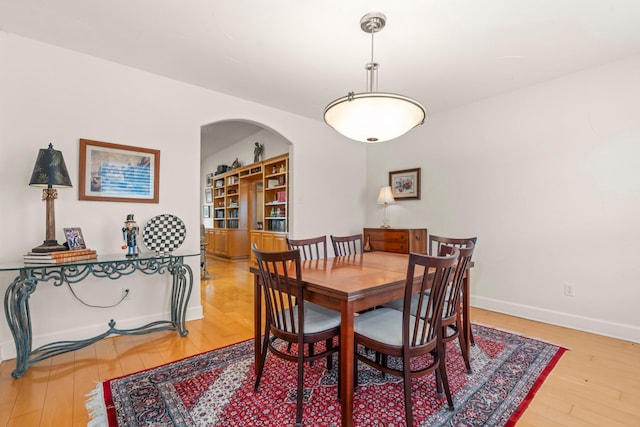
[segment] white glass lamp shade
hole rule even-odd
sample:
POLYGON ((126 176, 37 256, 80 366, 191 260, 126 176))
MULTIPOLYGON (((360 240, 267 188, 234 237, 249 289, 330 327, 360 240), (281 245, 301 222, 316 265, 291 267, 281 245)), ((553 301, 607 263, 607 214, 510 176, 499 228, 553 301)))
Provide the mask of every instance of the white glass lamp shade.
POLYGON ((345 136, 356 141, 373 143, 391 140, 400 136, 424 122, 426 115, 424 107, 416 101, 408 97, 391 93, 373 92, 351 94, 333 101, 325 108, 324 119, 327 124, 345 136))
POLYGON ((389 186, 384 186, 380 188, 380 189, 377 200, 377 204, 383 204, 387 205, 391 204, 395 204, 395 200, 393 196, 391 187, 389 186))

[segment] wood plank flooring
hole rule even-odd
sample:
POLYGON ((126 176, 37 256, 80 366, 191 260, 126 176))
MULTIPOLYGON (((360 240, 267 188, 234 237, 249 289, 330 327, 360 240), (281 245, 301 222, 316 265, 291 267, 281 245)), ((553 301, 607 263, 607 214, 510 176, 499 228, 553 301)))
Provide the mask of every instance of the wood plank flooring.
MULTIPOLYGON (((89 420, 85 406, 86 396, 98 382, 151 367, 251 338, 253 331, 253 283, 246 261, 228 262, 209 258, 210 279, 200 282, 205 319, 188 322, 189 335, 182 339, 174 332, 161 332, 140 336, 126 336, 107 339, 86 348, 49 359, 30 367, 23 378, 15 380, 11 376, 16 360, 4 361, 0 366, 0 426, 86 426, 89 420)), ((471 317, 476 322, 540 338, 569 348, 540 390, 518 423, 519 427, 590 426, 631 426, 640 427, 640 344, 623 341, 473 308, 471 317)))

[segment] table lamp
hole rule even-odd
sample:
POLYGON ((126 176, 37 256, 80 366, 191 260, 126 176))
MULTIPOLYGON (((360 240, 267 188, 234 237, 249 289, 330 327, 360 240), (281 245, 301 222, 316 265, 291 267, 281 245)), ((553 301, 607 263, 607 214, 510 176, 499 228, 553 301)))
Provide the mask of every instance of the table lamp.
POLYGON ((388 223, 387 207, 391 204, 395 204, 395 200, 393 196, 391 186, 384 186, 380 188, 377 200, 377 204, 384 204, 384 222, 381 228, 387 229, 392 227, 388 223))
POLYGON ((30 186, 43 187, 43 193, 42 200, 46 200, 46 238, 42 245, 32 249, 33 252, 52 252, 66 250, 69 248, 57 243, 55 235, 55 222, 54 201, 57 197, 57 188, 67 188, 72 187, 71 181, 61 152, 53 149, 53 145, 50 143, 47 149, 40 149, 37 158, 29 184, 30 186))

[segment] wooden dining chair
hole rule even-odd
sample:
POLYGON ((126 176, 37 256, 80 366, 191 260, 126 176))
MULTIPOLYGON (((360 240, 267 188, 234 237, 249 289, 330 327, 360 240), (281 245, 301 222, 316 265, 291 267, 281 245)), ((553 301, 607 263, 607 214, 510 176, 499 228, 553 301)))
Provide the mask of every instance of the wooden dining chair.
MULTIPOLYGON (((470 361, 470 351, 464 338, 464 329, 461 314, 461 300, 464 276, 471 260, 475 246, 472 241, 468 241, 466 245, 461 245, 458 249, 460 254, 455 270, 453 279, 448 286, 446 291, 445 300, 442 312, 442 339, 444 343, 443 349, 446 351, 446 343, 458 339, 460 350, 468 373, 472 372, 470 361)), ((439 250, 441 254, 446 250, 447 246, 441 246, 439 250)), ((443 353, 443 360, 446 360, 446 355, 443 353)))
POLYGON ((318 237, 303 239, 292 239, 286 238, 287 243, 289 250, 298 249, 301 253, 302 259, 306 260, 319 259, 327 259, 327 246, 326 235, 318 237))
MULTIPOLYGON (((444 343, 444 349, 446 352, 446 343, 458 339, 461 355, 468 373, 472 372, 470 361, 470 350, 466 344, 460 306, 461 308, 461 300, 464 276, 472 257, 475 246, 471 240, 467 240, 464 244, 460 244, 456 248, 459 252, 459 259, 453 276, 450 282, 447 286, 445 300, 442 312, 442 339, 444 343)), ((417 296, 414 295, 410 311, 412 315, 424 317, 432 315, 426 311, 424 306, 418 311, 417 296)), ((403 299, 398 299, 382 305, 382 307, 395 309, 401 312, 404 308, 404 303, 403 299)), ((438 245, 438 256, 444 256, 450 253, 455 246, 443 245, 438 245)))
MULTIPOLYGON (((438 254, 442 246, 451 246, 460 248, 466 246, 467 242, 472 242, 474 246, 477 244, 477 237, 461 238, 453 238, 434 235, 430 235, 428 241, 428 254, 438 254)), ((470 328, 467 331, 466 327, 463 332, 468 339, 465 339, 465 342, 469 342, 473 345, 475 345, 473 334, 470 328)), ((469 295, 465 296, 463 293, 462 298, 469 298, 469 295)), ((463 322, 463 325, 471 324, 468 322, 463 322)), ((464 292, 464 286, 462 290, 464 292)))
POLYGON ((355 361, 356 362, 354 383, 357 387, 357 362, 360 361, 385 373, 403 378, 406 425, 413 426, 411 390, 411 378, 426 375, 436 371, 437 393, 443 386, 449 408, 454 408, 443 357, 444 353, 442 338, 442 316, 427 316, 423 317, 411 315, 411 306, 414 301, 419 312, 423 310, 427 313, 440 313, 443 309, 447 285, 452 279, 459 253, 458 249, 452 248, 450 255, 440 257, 411 253, 407 270, 403 302, 405 310, 401 311, 390 308, 381 308, 361 314, 354 318, 355 361), (389 355, 400 359, 400 367, 396 368, 387 364, 389 355), (358 352, 358 344, 373 351, 375 355, 372 359, 369 352, 358 352), (424 358, 420 362, 411 367, 411 361, 417 358, 424 358), (416 275, 421 276, 419 287, 414 279, 416 275), (425 357, 430 354, 431 358, 425 357))
POLYGON ((327 370, 333 369, 332 356, 339 351, 340 319, 339 312, 304 301, 304 289, 301 276, 301 264, 300 251, 296 249, 282 252, 261 252, 254 244, 252 248, 255 255, 260 274, 260 280, 266 307, 266 319, 260 360, 254 390, 258 392, 268 351, 285 360, 297 363, 297 383, 296 426, 302 426, 302 414, 304 375, 304 364, 326 357, 327 370), (304 353, 305 345, 316 350, 304 353), (297 345, 290 350, 288 346, 289 343, 297 345), (315 345, 324 342, 324 347, 315 345), (337 337, 337 345, 333 342, 337 337))
POLYGON ((342 256, 353 255, 363 253, 363 239, 362 234, 354 234, 356 235, 344 236, 330 236, 335 256, 342 256))
POLYGON ((445 245, 459 248, 467 245, 467 242, 472 242, 475 246, 477 243, 477 237, 461 238, 456 238, 446 237, 434 235, 429 235, 428 243, 429 245, 429 254, 438 254, 441 247, 445 245))

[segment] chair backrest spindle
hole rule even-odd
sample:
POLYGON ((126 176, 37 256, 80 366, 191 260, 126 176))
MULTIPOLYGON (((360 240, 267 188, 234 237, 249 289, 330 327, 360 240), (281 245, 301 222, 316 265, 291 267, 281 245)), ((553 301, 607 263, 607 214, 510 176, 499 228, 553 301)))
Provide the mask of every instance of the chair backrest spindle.
POLYGON ((317 237, 305 239, 289 239, 287 236, 287 245, 289 249, 298 249, 301 253, 302 259, 306 260, 321 259, 327 259, 327 248, 326 235, 317 237))
POLYGON ((353 255, 363 253, 364 250, 362 234, 354 234, 356 235, 344 236, 330 236, 335 256, 342 256, 353 255))

